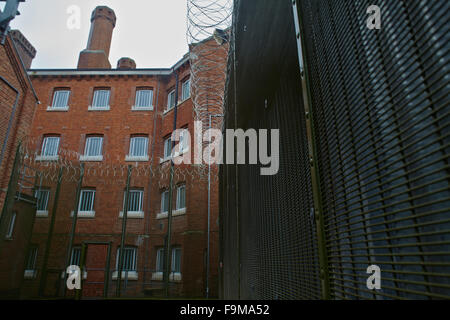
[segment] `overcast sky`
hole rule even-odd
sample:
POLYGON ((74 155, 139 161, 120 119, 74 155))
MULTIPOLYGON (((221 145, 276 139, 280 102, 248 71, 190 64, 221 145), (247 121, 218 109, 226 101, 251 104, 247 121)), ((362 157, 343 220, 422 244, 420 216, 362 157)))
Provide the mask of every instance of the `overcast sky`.
POLYGON ((16 17, 11 24, 11 28, 20 30, 37 50, 37 56, 33 61, 32 68, 36 69, 49 68, 76 68, 80 50, 86 49, 90 26, 90 17, 94 8, 99 5, 106 5, 113 9, 117 17, 117 22, 113 34, 110 56, 111 66, 115 68, 120 57, 132 57, 136 62, 138 68, 164 68, 173 66, 188 50, 186 35, 186 15, 187 7, 186 0, 27 0, 19 5, 20 16, 16 17), (66 24, 70 16, 67 12, 68 8, 73 5, 78 6, 81 10, 81 22, 80 29, 69 29, 66 24))

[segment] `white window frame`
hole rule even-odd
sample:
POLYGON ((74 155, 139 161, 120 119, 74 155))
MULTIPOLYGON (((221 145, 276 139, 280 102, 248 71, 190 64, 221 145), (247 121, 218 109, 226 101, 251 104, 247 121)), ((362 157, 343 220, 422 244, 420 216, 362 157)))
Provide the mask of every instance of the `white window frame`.
POLYGON ((178 146, 179 151, 178 154, 181 155, 189 151, 189 146, 187 143, 187 139, 186 141, 185 136, 189 135, 188 129, 186 128, 182 128, 180 134, 178 146))
MULTIPOLYGON (((130 270, 123 270, 122 268, 121 280, 125 280, 126 277, 129 280, 138 280, 137 263, 137 248, 135 247, 129 247, 125 246, 125 251, 130 250, 132 250, 132 267, 134 267, 130 270)), ((112 276, 113 280, 117 280, 118 276, 119 263, 120 253, 120 247, 118 247, 116 253, 116 271, 114 271, 112 276)), ((125 265, 125 259, 121 262, 125 265)), ((125 258, 125 254, 124 256, 123 254, 123 258, 125 258)))
POLYGON ((29 251, 28 252, 26 266, 24 274, 25 279, 26 278, 34 278, 36 275, 36 264, 38 253, 38 248, 36 247, 31 247, 29 251), (31 258, 33 259, 32 266, 29 265, 30 260, 31 258))
POLYGON ((170 137, 164 139, 163 146, 163 158, 160 159, 160 163, 170 160, 172 155, 172 144, 171 136, 168 136, 170 137))
POLYGON ((172 248, 171 263, 171 270, 170 274, 169 279, 173 281, 179 281, 181 280, 181 264, 182 252, 181 247, 174 247, 172 248), (174 269, 176 257, 176 252, 179 252, 180 266, 179 264, 180 270, 178 271, 177 271, 174 269))
POLYGON ((68 89, 57 89, 53 91, 52 105, 47 107, 47 111, 65 111, 69 110, 68 102, 69 102, 71 91, 68 89), (56 105, 56 102, 60 102, 61 101, 65 101, 64 105, 56 105), (62 94, 66 95, 64 97, 60 97, 60 95, 64 95, 62 94))
POLYGON ((130 140, 129 153, 126 157, 125 161, 147 161, 149 160, 148 151, 148 136, 132 136, 130 140), (133 154, 131 153, 135 151, 136 139, 145 139, 144 152, 146 153, 143 155, 139 155, 133 154))
POLYGON ((135 103, 131 110, 134 110, 138 111, 141 110, 153 110, 153 89, 148 88, 148 89, 143 88, 141 89, 137 89, 136 92, 135 103), (149 101, 149 105, 141 105, 141 103, 140 102, 144 99, 139 95, 144 92, 149 92, 150 96, 149 101))
POLYGON ((59 156, 58 156, 60 141, 60 136, 44 136, 42 145, 41 150, 41 155, 36 157, 36 160, 48 160, 46 161, 58 160, 59 156), (55 145, 51 145, 55 149, 54 151, 50 153, 48 149, 49 143, 53 138, 57 141, 55 145))
POLYGON ((152 273, 152 280, 163 280, 164 266, 164 249, 163 247, 161 248, 157 248, 156 255, 156 261, 155 272, 152 273))
MULTIPOLYGON (((167 214, 168 212, 168 207, 166 211, 164 211, 164 195, 167 194, 167 200, 169 196, 169 192, 168 190, 164 190, 161 194, 161 213, 163 213, 167 214)), ((168 206, 169 208, 169 203, 168 206)))
POLYGON ((176 100, 175 88, 168 93, 167 104, 167 110, 165 111, 168 111, 174 108, 176 103, 175 98, 176 100), (170 102, 174 101, 173 102, 173 103, 170 102))
POLYGON ((40 189, 35 191, 35 197, 37 200, 37 205, 36 216, 39 217, 47 217, 48 215, 48 207, 50 196, 50 189, 40 189), (42 194, 46 194, 45 199, 45 207, 40 209, 38 205, 40 204, 40 195, 42 194))
POLYGON ((182 101, 184 101, 190 98, 191 97, 190 90, 191 92, 190 78, 189 78, 183 82, 182 85, 182 101), (186 96, 186 86, 188 86, 187 93, 188 93, 186 96))
POLYGON ((177 186, 177 191, 176 206, 176 211, 186 209, 186 185, 184 184, 177 186), (180 190, 184 190, 184 202, 185 202, 183 207, 180 207, 181 198, 180 190))
POLYGON ((14 230, 16 219, 17 215, 16 212, 12 212, 8 226, 8 227, 5 239, 12 239, 12 237, 14 230))
MULTIPOLYGON (((139 210, 137 211, 127 211, 127 218, 144 218, 144 212, 143 208, 144 198, 144 190, 138 189, 130 189, 132 190, 128 190, 131 196, 131 193, 139 193, 139 210)), ((124 208, 125 210, 125 205, 126 191, 124 191, 123 205, 123 209, 120 213, 118 217, 123 218, 124 208)), ((130 195, 129 197, 129 201, 131 199, 130 195)))
POLYGON ((93 93, 92 103, 89 107, 88 109, 91 110, 110 110, 111 89, 95 89, 93 93), (105 93, 106 91, 108 94, 106 100, 105 98, 101 99, 98 95, 101 93, 105 93), (103 104, 99 106, 99 102, 103 102, 103 104))
POLYGON ((97 136, 93 135, 95 136, 87 136, 86 139, 85 144, 84 155, 80 156, 80 161, 102 161, 103 159, 103 154, 102 156, 103 150, 103 140, 104 142, 103 136, 97 136), (87 153, 91 148, 91 142, 92 144, 93 139, 100 139, 100 152, 101 153, 93 155, 87 153))
MULTIPOLYGON (((94 211, 95 200, 96 190, 94 189, 82 189, 80 193, 80 197, 78 203, 78 217, 82 217, 91 218, 95 217, 95 209, 94 211), (90 205, 89 206, 91 210, 81 210, 81 206, 83 202, 83 195, 86 193, 93 193, 93 194, 90 205)), ((73 216, 73 211, 72 214, 73 216)))

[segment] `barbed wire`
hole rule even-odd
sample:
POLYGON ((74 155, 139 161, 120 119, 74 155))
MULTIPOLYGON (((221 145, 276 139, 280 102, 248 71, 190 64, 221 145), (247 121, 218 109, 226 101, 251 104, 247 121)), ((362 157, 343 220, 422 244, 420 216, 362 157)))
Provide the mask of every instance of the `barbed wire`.
POLYGON ((222 129, 224 112, 224 101, 225 85, 227 73, 227 61, 230 48, 229 43, 230 28, 232 19, 233 5, 233 0, 187 0, 187 37, 190 50, 191 85, 192 96, 194 107, 194 120, 202 122, 203 129, 209 128, 210 115, 214 115, 211 119, 211 128, 222 129))

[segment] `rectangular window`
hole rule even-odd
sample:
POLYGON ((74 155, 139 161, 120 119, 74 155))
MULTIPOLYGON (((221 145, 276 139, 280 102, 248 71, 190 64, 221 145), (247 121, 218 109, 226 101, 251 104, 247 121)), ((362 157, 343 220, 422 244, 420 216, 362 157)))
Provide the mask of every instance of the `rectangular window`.
POLYGON ((189 147, 188 141, 187 137, 189 133, 187 129, 185 128, 183 128, 180 134, 179 143, 179 153, 182 154, 187 151, 188 151, 189 147))
POLYGON ((44 137, 43 143, 42 145, 41 156, 48 157, 53 156, 57 156, 59 147, 60 139, 60 137, 52 136, 47 136, 49 137, 44 137))
POLYGON ((172 90, 168 95, 168 106, 167 104, 168 110, 169 110, 173 108, 174 108, 175 104, 175 90, 172 90))
POLYGON ((185 208, 186 200, 186 194, 185 185, 182 185, 177 187, 176 210, 185 208))
POLYGON ((16 218, 16 214, 17 213, 13 212, 10 218, 10 219, 6 236, 7 239, 11 239, 13 234, 16 218))
POLYGON ((164 248, 159 248, 158 250, 157 248, 156 266, 156 272, 164 272, 164 248))
POLYGON ((152 107, 153 97, 153 90, 147 89, 140 89, 136 91, 136 95, 135 108, 150 108, 152 107))
POLYGON ((90 136, 92 137, 87 137, 85 147, 84 155, 89 157, 100 156, 102 155, 102 149, 103 137, 99 136, 90 136))
POLYGON ((173 248, 172 251, 171 271, 173 273, 181 273, 181 248, 173 248))
MULTIPOLYGON (((123 255, 122 266, 122 271, 136 271, 136 248, 130 247, 125 247, 123 255)), ((120 248, 117 249, 116 264, 116 269, 118 269, 119 264, 120 252, 120 248)))
POLYGON ((171 137, 164 139, 164 159, 170 158, 171 157, 172 147, 172 142, 171 137))
MULTIPOLYGON (((141 190, 131 190, 129 191, 128 204, 128 212, 142 212, 143 210, 143 198, 144 192, 141 190)), ((125 209, 125 202, 126 192, 124 192, 124 199, 123 206, 125 209)))
POLYGON ((95 90, 94 93, 93 97, 92 106, 94 108, 109 108, 110 92, 110 90, 106 89, 98 89, 100 90, 95 90))
POLYGON ((78 211, 81 212, 90 212, 94 211, 95 190, 89 189, 84 189, 86 190, 81 190, 79 205, 78 211))
POLYGON ((67 108, 70 94, 70 91, 68 90, 57 90, 54 92, 52 104, 51 108, 67 108))
POLYGON ((161 195, 161 212, 168 212, 169 206, 169 191, 167 190, 165 191, 163 191, 161 195))
POLYGON ((26 266, 26 270, 35 270, 36 262, 37 257, 38 249, 37 247, 31 247, 28 254, 26 266))
POLYGON ((144 137, 140 136, 142 137, 132 137, 130 143, 130 147, 129 156, 136 157, 143 157, 148 156, 148 137, 144 137))
POLYGON ((187 79, 182 85, 182 100, 185 100, 189 98, 190 96, 190 79, 187 79))
POLYGON ((50 190, 40 189, 42 190, 36 190, 35 195, 35 196, 37 200, 37 211, 47 211, 48 209, 48 203, 50 194, 50 190))
POLYGON ((72 250, 71 256, 70 265, 80 266, 81 258, 81 248, 79 247, 74 247, 72 250))

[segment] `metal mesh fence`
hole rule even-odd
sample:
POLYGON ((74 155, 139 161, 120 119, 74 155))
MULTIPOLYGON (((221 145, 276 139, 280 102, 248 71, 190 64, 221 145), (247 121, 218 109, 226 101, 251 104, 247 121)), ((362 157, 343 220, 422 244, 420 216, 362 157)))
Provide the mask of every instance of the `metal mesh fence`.
POLYGON ((450 294, 450 257, 449 124, 449 19, 450 5, 448 1, 384 1, 379 3, 382 14, 382 30, 369 30, 366 25, 366 9, 371 5, 370 1, 301 1, 299 11, 303 21, 316 140, 317 160, 319 168, 331 297, 339 299, 358 298, 448 298, 450 294), (379 265, 382 275, 382 290, 368 290, 366 268, 372 264, 379 265))

